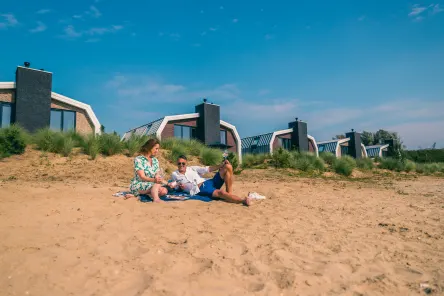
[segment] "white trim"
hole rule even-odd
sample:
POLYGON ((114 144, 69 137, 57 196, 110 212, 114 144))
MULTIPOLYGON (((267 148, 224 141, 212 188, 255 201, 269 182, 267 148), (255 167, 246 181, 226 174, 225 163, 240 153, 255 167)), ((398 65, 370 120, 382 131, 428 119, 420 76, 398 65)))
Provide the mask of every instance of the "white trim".
POLYGON ((382 156, 383 149, 385 149, 389 147, 391 145, 387 144, 385 144, 381 146, 379 151, 379 155, 382 159, 383 154, 382 156))
POLYGON ((239 135, 235 126, 228 123, 222 120, 220 120, 220 125, 232 130, 234 134, 235 138, 237 142, 237 152, 238 156, 239 164, 242 164, 242 155, 241 151, 242 151, 241 143, 241 139, 239 135))
POLYGON ((100 123, 97 118, 90 105, 81 102, 62 95, 52 92, 51 95, 51 99, 53 99, 66 104, 79 108, 85 111, 92 122, 94 126, 94 129, 96 134, 100 134, 101 132, 100 127, 101 127, 100 123))
POLYGON ((287 130, 282 130, 273 132, 273 134, 270 141, 269 145, 270 149, 270 154, 274 153, 273 152, 273 144, 276 137, 276 136, 293 132, 293 129, 285 129, 287 130))
MULTIPOLYGON (((283 134, 292 133, 293 131, 292 127, 291 129, 282 130, 273 132, 273 134, 269 144, 270 150, 270 154, 274 153, 273 152, 273 144, 275 140, 276 136, 282 135, 283 134)), ((315 152, 316 156, 319 156, 318 147, 315 138, 309 135, 307 135, 307 137, 308 139, 313 141, 314 145, 315 152)))
POLYGON ((162 121, 162 122, 156 132, 156 136, 159 141, 161 141, 161 135, 166 125, 169 121, 181 120, 198 118, 200 114, 196 113, 192 113, 190 114, 186 114, 169 116, 165 116, 162 121))
MULTIPOLYGON (((365 145, 361 143, 361 148, 363 148, 364 154, 364 158, 367 158, 368 156, 365 145)), ((361 154, 362 156, 362 153, 361 154)))
POLYGON ((345 139, 341 139, 337 141, 336 153, 336 157, 340 157, 341 156, 342 158, 342 155, 338 155, 340 154, 340 144, 350 141, 350 138, 343 138, 345 139))
MULTIPOLYGON (((165 116, 162 121, 162 122, 156 132, 156 136, 161 142, 161 135, 165 127, 168 122, 173 121, 189 119, 195 119, 199 118, 199 113, 192 113, 190 114, 186 114, 169 116, 165 116)), ((240 137, 235 126, 228 123, 222 120, 220 120, 220 125, 232 130, 234 134, 235 138, 237 142, 237 151, 239 163, 242 163, 241 146, 241 142, 240 137)))
POLYGON ((312 141, 313 142, 316 156, 320 156, 319 155, 318 147, 316 141, 314 137, 310 135, 307 135, 308 139, 312 141))
POLYGON ((15 83, 16 82, 0 82, 0 89, 14 89, 16 88, 15 83))

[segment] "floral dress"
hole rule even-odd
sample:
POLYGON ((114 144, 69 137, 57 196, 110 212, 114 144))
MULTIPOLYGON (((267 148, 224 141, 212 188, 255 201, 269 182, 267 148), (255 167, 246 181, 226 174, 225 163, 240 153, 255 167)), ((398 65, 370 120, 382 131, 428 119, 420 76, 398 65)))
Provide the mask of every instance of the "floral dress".
POLYGON ((141 180, 137 173, 138 170, 143 170, 147 178, 154 178, 156 174, 160 169, 158 159, 152 156, 152 166, 149 161, 146 157, 141 155, 142 156, 137 156, 134 160, 134 170, 135 176, 132 180, 130 186, 130 190, 135 196, 139 195, 139 191, 145 191, 150 189, 154 184, 153 182, 149 182, 141 180))

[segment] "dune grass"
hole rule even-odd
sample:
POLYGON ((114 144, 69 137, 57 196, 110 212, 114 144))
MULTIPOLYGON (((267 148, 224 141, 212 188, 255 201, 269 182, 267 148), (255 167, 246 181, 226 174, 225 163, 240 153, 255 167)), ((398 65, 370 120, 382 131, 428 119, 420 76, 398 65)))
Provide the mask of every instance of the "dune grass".
POLYGON ((353 169, 357 166, 355 159, 347 155, 340 158, 339 158, 334 161, 333 166, 334 171, 338 174, 343 175, 348 177, 349 176, 353 173, 353 169))
POLYGON ((320 154, 319 152, 319 157, 323 159, 325 163, 329 165, 333 165, 333 164, 336 159, 336 155, 330 152, 321 152, 320 154))
POLYGON ((0 129, 0 159, 7 157, 11 155, 19 154, 23 154, 25 150, 26 146, 30 141, 30 137, 28 133, 24 129, 18 125, 12 125, 5 128, 0 129))
POLYGON ((99 138, 101 153, 106 156, 110 156, 118 154, 122 154, 124 146, 123 142, 121 142, 120 137, 116 134, 112 133, 110 134, 107 133, 100 135, 99 138))
POLYGON ((364 158, 360 159, 357 159, 356 162, 357 167, 362 170, 370 170, 374 169, 374 163, 372 159, 370 158, 364 158))

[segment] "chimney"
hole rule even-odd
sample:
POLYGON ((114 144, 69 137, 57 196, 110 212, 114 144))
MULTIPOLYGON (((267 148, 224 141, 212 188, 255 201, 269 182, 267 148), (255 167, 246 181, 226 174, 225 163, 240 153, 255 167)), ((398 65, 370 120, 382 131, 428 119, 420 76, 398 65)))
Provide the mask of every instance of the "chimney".
POLYGON ((307 123, 301 121, 296 118, 295 117, 295 121, 288 124, 288 128, 293 129, 291 136, 291 146, 298 150, 299 152, 308 151, 309 151, 309 145, 307 131, 307 123))
POLYGON ((24 67, 17 67, 16 76, 15 122, 19 124, 31 133, 41 128, 44 128, 50 125, 51 94, 52 84, 52 73, 42 71, 30 68, 29 69, 30 63, 26 62, 24 67))
POLYGON ((352 131, 347 133, 346 134, 346 138, 350 138, 348 149, 348 154, 356 159, 360 159, 362 158, 361 139, 361 134, 357 132, 355 132, 352 128, 352 131))
POLYGON ((215 144, 220 142, 220 106, 212 104, 208 104, 206 99, 204 99, 204 103, 200 104, 195 107, 195 112, 200 114, 197 120, 196 135, 197 139, 207 145, 215 144))

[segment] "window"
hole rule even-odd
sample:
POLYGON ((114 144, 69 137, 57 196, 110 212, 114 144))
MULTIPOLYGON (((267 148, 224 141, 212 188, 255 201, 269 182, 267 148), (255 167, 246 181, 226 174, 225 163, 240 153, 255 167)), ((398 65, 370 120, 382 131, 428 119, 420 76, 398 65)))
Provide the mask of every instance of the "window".
POLYGON ((194 138, 195 138, 195 129, 194 127, 179 125, 174 125, 174 137, 177 138, 187 140, 194 138))
POLYGON ((55 109, 51 109, 50 122, 50 127, 52 130, 61 131, 75 130, 76 126, 76 112, 68 110, 55 109))
POLYGON ((279 138, 280 143, 282 148, 283 148, 287 150, 291 150, 291 139, 283 138, 279 138))
POLYGON ((259 141, 260 137, 255 137, 253 140, 253 141, 251 145, 252 146, 257 146, 259 141))
POLYGON ((325 147, 324 145, 320 145, 318 148, 318 152, 323 152, 325 147))
POLYGON ((227 143, 227 131, 225 130, 221 130, 220 133, 220 143, 226 145, 227 143))
POLYGON ((0 102, 0 128, 4 128, 10 126, 12 117, 12 104, 8 103, 0 102))

